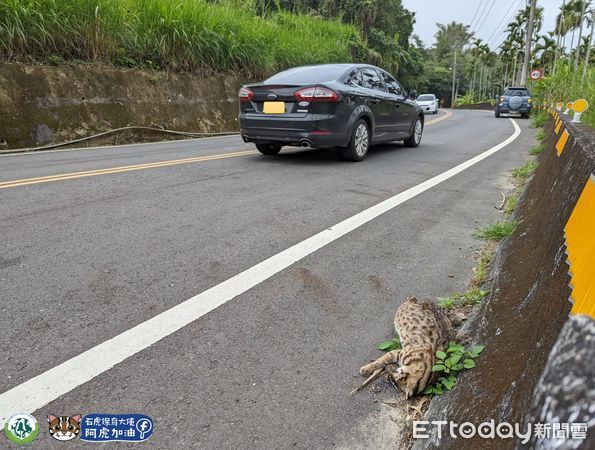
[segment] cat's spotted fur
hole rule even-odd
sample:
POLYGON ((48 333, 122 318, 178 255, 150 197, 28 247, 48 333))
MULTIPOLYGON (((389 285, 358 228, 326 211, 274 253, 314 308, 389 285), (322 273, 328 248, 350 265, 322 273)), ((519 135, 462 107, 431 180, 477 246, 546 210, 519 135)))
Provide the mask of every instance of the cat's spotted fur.
POLYGON ((408 298, 397 310, 394 321, 395 329, 400 338, 402 349, 390 351, 375 361, 362 367, 359 372, 364 376, 369 376, 381 369, 385 369, 399 388, 407 397, 417 394, 422 393, 432 380, 432 374, 431 370, 434 364, 436 351, 443 351, 447 348, 449 340, 453 338, 453 319, 449 318, 435 303, 429 300, 418 300, 414 298, 408 298))

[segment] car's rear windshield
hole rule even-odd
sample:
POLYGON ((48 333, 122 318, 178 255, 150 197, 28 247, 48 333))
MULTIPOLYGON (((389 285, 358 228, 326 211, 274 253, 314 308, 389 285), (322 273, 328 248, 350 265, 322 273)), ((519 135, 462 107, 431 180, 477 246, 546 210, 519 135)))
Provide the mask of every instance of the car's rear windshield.
POLYGON ((435 100, 435 96, 432 94, 429 95, 425 94, 427 95, 422 95, 418 96, 417 100, 422 101, 431 101, 435 100))
POLYGON ((516 88, 512 88, 510 89, 506 89, 504 93, 505 96, 530 96, 530 92, 526 89, 516 88))
POLYGON ((310 66, 294 68, 279 73, 264 81, 269 84, 288 84, 293 85, 314 84, 334 81, 338 79, 348 70, 349 66, 339 65, 322 65, 320 66, 310 66))

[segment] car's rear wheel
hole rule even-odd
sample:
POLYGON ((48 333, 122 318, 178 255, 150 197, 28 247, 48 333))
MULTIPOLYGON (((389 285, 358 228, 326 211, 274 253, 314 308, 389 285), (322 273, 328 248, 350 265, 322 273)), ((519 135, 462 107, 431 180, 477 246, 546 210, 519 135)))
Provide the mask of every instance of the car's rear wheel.
POLYGON ((370 134, 368 125, 366 121, 361 118, 356 124, 352 132, 352 136, 348 146, 340 149, 340 153, 342 158, 348 161, 361 161, 366 157, 370 144, 370 134))
POLYGON ((279 144, 274 144, 270 143, 272 144, 256 144, 256 147, 260 153, 267 155, 275 155, 279 153, 283 145, 279 144))
POLYGON ((495 110, 495 116, 496 118, 500 118, 500 112, 497 110, 495 110))
POLYGON ((417 147, 420 143, 422 138, 423 132, 423 124, 420 118, 418 117, 414 125, 412 133, 410 137, 404 140, 405 146, 410 147, 417 147))

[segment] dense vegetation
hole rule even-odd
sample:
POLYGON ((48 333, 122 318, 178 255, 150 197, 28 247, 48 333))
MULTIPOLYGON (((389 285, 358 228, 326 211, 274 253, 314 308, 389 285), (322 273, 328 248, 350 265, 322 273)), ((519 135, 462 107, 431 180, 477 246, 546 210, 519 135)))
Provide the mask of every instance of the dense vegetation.
POLYGON ((260 76, 288 67, 311 63, 361 61, 379 64, 395 73, 399 72, 412 81, 423 69, 421 50, 409 44, 413 26, 413 14, 402 7, 401 0, 338 1, 200 0, 0 0, 0 61, 85 62, 104 63, 127 67, 140 67, 184 71, 238 72, 260 76))
POLYGON ((248 2, 208 2, 199 0, 1 0, 0 5, 0 57, 4 60, 88 61, 114 64, 121 66, 135 66, 184 71, 200 70, 205 71, 230 72, 240 71, 246 74, 262 75, 293 65, 351 60, 366 52, 366 48, 356 28, 333 20, 320 20, 306 15, 296 15, 283 11, 263 17, 257 16, 248 2))
MULTIPOLYGON (((486 42, 474 36, 485 20, 480 13, 469 25, 461 23, 438 24, 434 44, 428 48, 412 33, 416 15, 403 7, 400 0, 0 0, 0 61, 40 61, 54 63, 97 63, 128 67, 143 67, 164 70, 237 73, 247 76, 262 77, 288 67, 306 64, 353 61, 375 63, 394 73, 407 89, 432 92, 449 104, 452 94, 453 66, 456 70, 454 93, 459 103, 493 102, 504 86, 520 83, 525 34, 529 15, 528 9, 513 10, 514 3, 486 42)), ((543 99, 559 98, 565 101, 579 93, 593 103, 593 71, 589 68, 582 84, 591 88, 580 90, 584 61, 594 64, 595 52, 590 51, 589 27, 595 19, 590 0, 567 0, 559 12, 555 30, 541 34, 543 8, 538 8, 534 23, 536 31, 531 58, 532 67, 541 67, 548 77, 535 87, 543 99)))
POLYGON ((595 68, 591 66, 587 69, 584 80, 582 77, 583 73, 582 68, 574 69, 570 64, 560 64, 555 73, 539 81, 534 88, 534 95, 536 96, 538 103, 542 103, 554 104, 560 101, 566 103, 581 98, 587 99, 591 105, 589 109, 582 115, 582 122, 595 126, 595 83, 595 68))

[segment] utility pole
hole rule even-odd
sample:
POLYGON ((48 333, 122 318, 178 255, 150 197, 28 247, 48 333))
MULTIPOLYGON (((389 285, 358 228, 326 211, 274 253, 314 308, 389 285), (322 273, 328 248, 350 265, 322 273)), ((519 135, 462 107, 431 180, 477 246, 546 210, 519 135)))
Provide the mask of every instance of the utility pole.
POLYGON ((526 86, 526 82, 528 75, 529 64, 531 55, 531 51, 533 35, 536 4, 536 0, 531 0, 530 5, 530 9, 529 20, 527 28, 527 32, 525 46, 525 51, 521 77, 520 83, 521 87, 526 86))
POLYGON ((579 30, 578 43, 576 49, 576 56, 575 60, 574 65, 575 70, 578 69, 580 54, 581 40, 583 29, 583 25, 585 17, 585 13, 587 2, 587 0, 583 0, 582 5, 582 9, 580 21, 580 26, 579 30))
POLYGON ((595 9, 594 9, 592 10, 591 11, 591 26, 590 37, 588 43, 586 54, 584 62, 582 77, 582 80, 584 80, 586 76, 589 63, 590 55, 595 25, 595 9))
POLYGON ((454 109, 456 97, 455 96, 455 90, 456 70, 457 50, 455 47, 454 57, 453 70, 452 86, 451 107, 452 108, 454 109))

